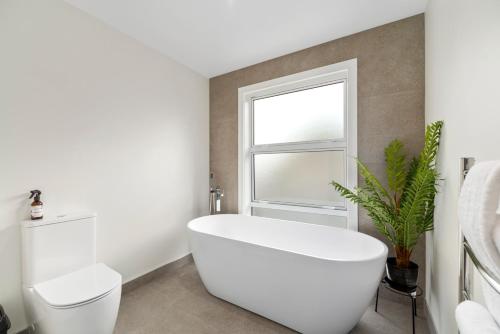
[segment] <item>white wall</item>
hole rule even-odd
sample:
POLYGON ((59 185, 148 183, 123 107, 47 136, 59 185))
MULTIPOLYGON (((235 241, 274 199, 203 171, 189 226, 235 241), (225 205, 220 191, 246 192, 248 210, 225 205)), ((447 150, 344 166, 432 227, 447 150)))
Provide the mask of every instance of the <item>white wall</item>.
POLYGON ((426 299, 438 332, 444 334, 457 333, 454 317, 454 310, 458 301, 459 249, 459 241, 457 217, 457 200, 459 192, 459 158, 466 156, 474 157, 479 161, 500 159, 500 102, 499 98, 500 58, 500 0, 430 0, 426 13, 426 123, 441 119, 445 121, 439 165, 442 175, 445 179, 437 203, 434 235, 429 235, 427 242, 427 258, 428 274, 426 299))
POLYGON ((126 281, 189 253, 185 230, 188 220, 207 213, 208 161, 208 80, 126 36, 113 30, 60 0, 0 0, 0 300, 13 322, 13 333, 26 325, 21 297, 20 250, 19 221, 27 217, 29 202, 26 197, 30 189, 42 189, 47 215, 77 211, 98 212, 98 260, 108 264, 123 274, 126 281))

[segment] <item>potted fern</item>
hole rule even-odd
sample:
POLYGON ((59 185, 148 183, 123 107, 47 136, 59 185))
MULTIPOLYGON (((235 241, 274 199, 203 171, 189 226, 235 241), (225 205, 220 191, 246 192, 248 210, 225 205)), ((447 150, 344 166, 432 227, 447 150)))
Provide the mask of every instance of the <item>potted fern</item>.
POLYGON ((382 234, 392 243, 396 257, 387 259, 387 276, 395 284, 406 287, 412 287, 416 286, 418 271, 418 265, 410 260, 413 251, 419 239, 424 233, 433 229, 434 198, 437 192, 438 173, 435 164, 443 121, 437 121, 426 127, 424 148, 418 157, 408 161, 401 140, 393 140, 385 149, 385 156, 387 179, 387 187, 385 187, 361 161, 357 160, 359 171, 364 181, 364 185, 353 190, 348 189, 333 180, 332 184, 342 196, 366 209, 376 228, 382 234))

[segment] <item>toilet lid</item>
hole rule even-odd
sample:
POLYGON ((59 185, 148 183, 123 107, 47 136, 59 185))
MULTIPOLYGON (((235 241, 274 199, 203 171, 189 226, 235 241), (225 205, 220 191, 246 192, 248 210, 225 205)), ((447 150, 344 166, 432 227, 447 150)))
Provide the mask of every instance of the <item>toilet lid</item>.
POLYGON ((35 292, 48 304, 53 307, 62 308, 84 303, 91 301, 105 295, 121 284, 122 279, 120 274, 103 264, 99 263, 65 275, 34 285, 35 292))

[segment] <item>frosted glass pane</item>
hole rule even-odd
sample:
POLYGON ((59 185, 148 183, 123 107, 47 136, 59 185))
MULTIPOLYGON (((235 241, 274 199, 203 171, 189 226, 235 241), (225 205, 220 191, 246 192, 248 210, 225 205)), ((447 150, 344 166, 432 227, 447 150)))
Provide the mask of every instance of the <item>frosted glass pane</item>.
POLYGON ((345 159, 343 151, 323 151, 319 152, 280 153, 270 154, 258 154, 254 156, 255 176, 255 199, 267 201, 326 206, 345 206, 344 200, 329 183, 333 180, 345 184, 345 159))
POLYGON ((347 228, 347 218, 342 216, 338 216, 317 214, 312 213, 296 212, 292 211, 263 208, 254 207, 252 210, 252 215, 256 216, 288 220, 297 221, 306 223, 322 225, 338 227, 343 228, 347 228))
POLYGON ((258 99, 253 102, 254 118, 254 145, 319 140, 338 139, 344 137, 344 83, 342 82, 266 98, 258 99))

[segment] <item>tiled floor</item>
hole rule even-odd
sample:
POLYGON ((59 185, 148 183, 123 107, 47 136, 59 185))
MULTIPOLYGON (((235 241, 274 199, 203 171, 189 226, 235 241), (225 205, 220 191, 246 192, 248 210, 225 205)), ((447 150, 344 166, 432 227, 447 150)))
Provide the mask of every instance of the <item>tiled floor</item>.
MULTIPOLYGON (((185 333, 237 334, 250 333, 260 334, 273 333, 296 333, 290 329, 212 296, 206 291, 200 279, 193 263, 189 262, 181 267, 156 276, 150 281, 127 290, 123 293, 115 334, 130 334, 146 333, 150 334, 185 333)), ((374 312, 372 307, 366 311, 361 321, 351 333, 362 334, 366 333, 385 334, 411 333, 411 318, 410 303, 402 303, 382 297, 379 302, 379 313, 374 312)), ((425 318, 418 317, 417 322, 417 333, 428 334, 425 318)))

